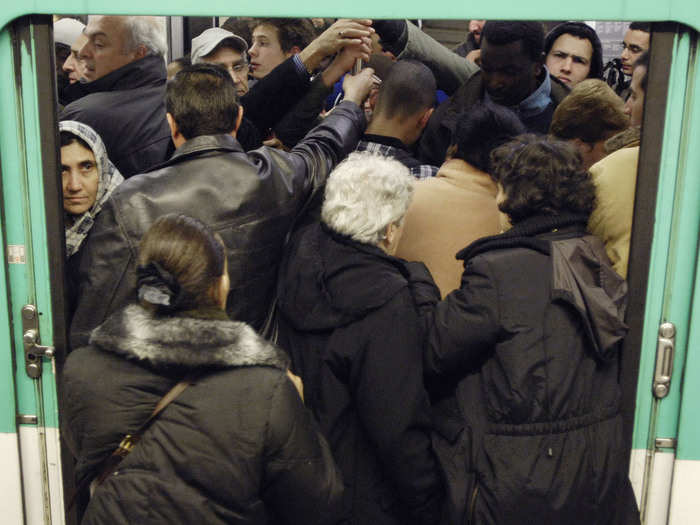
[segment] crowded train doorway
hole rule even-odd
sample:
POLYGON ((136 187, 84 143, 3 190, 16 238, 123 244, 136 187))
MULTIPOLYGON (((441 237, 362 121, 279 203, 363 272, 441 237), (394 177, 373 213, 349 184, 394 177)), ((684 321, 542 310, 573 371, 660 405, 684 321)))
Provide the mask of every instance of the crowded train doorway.
MULTIPOLYGON (((646 523, 690 523, 698 503, 690 496, 695 480, 700 479, 700 428, 696 420, 700 363, 691 349, 700 345, 700 326, 698 252, 700 152, 692 146, 700 141, 700 98, 697 59, 697 31, 680 23, 656 23, 652 29, 650 62, 631 236, 628 277, 630 297, 627 320, 630 330, 623 351, 622 383, 626 417, 625 438, 630 445, 630 475, 646 523)), ((51 16, 34 14, 9 21, 0 34, 2 81, 0 156, 2 163, 2 250, 5 257, 0 283, 7 301, 0 324, 5 351, 0 358, 6 406, 2 414, 3 460, 10 466, 2 476, 10 523, 61 523, 72 488, 71 458, 61 451, 58 430, 59 412, 55 378, 60 372, 67 348, 63 221, 61 188, 55 175, 59 170, 56 100, 51 16), (34 340, 26 335, 34 329, 34 340)), ((188 54, 192 37, 202 30, 224 22, 225 17, 172 17, 168 20, 170 60, 188 54)), ((424 30, 449 46, 451 29, 444 22, 422 21, 424 30)), ((600 22, 613 44, 622 28, 621 22, 600 22)), ((529 5, 528 16, 549 17, 547 1, 529 5)), ((698 8, 688 3, 688 12, 675 14, 692 26, 698 8)), ((584 16, 602 18, 610 15, 602 7, 584 16)), ((602 48, 612 57, 612 47, 606 44, 602 48)), ((108 10, 93 4, 91 12, 108 10)), ((624 12, 625 19, 641 14, 624 12)), ((40 11, 53 12, 48 5, 40 11)))

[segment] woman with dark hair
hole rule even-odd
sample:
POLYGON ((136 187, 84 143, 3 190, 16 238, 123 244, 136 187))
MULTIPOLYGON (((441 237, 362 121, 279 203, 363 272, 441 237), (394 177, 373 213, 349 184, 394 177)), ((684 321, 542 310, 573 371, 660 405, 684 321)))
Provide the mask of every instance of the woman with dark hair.
POLYGON ((102 139, 91 127, 76 121, 60 121, 59 126, 62 193, 63 202, 66 250, 66 289, 67 317, 68 327, 74 310, 79 286, 78 271, 81 253, 80 249, 93 226, 97 216, 113 192, 124 180, 121 174, 109 159, 102 139))
POLYGON ((122 176, 107 156, 105 146, 99 135, 90 127, 77 121, 61 121, 59 125, 61 154, 61 170, 66 240, 66 254, 68 258, 77 253, 93 225, 97 215, 114 190, 124 180, 122 176))
POLYGON ((224 311, 229 284, 223 241, 198 220, 182 215, 167 215, 159 218, 142 238, 139 254, 138 304, 129 305, 93 331, 89 345, 70 353, 62 375, 62 436, 77 460, 76 471, 78 485, 91 481, 91 497, 82 524, 193 524, 334 523, 334 507, 342 494, 342 484, 328 449, 287 374, 288 358, 279 348, 261 338, 246 324, 229 320, 224 311), (137 436, 129 454, 110 472, 104 462, 114 452, 127 435, 137 436), (181 390, 144 430, 139 430, 159 404, 171 393, 174 385, 181 390))
POLYGON ((551 75, 559 79, 571 88, 586 78, 602 78, 603 64, 603 57, 601 41, 594 29, 582 22, 565 22, 554 27, 545 37, 545 63, 551 75))
POLYGON ((621 514, 638 522, 634 499, 624 466, 617 356, 627 329, 623 321, 626 298, 626 282, 613 271, 600 240, 586 233, 586 224, 595 202, 595 188, 575 149, 568 144, 525 135, 494 150, 491 174, 499 188, 498 205, 514 226, 506 233, 477 240, 457 255, 466 262, 461 287, 437 305, 430 327, 429 343, 423 359, 436 404, 438 434, 434 442, 452 489, 451 523, 492 524, 507 525, 527 522, 592 524, 623 522, 621 514))

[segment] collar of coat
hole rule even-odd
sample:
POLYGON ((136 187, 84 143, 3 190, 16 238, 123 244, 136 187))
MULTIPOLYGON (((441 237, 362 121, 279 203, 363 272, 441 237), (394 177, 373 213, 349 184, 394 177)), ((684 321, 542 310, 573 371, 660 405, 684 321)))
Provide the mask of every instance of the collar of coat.
POLYGON ((551 247, 549 240, 537 238, 538 235, 562 229, 570 228, 583 234, 587 223, 587 216, 579 214, 563 214, 554 216, 534 216, 522 221, 506 232, 498 235, 485 237, 477 240, 456 254, 456 258, 460 260, 467 260, 481 253, 495 249, 509 248, 517 246, 525 246, 550 255, 551 247))
POLYGON ((283 351, 260 336, 247 324, 228 319, 224 312, 211 310, 184 312, 174 315, 158 315, 136 304, 132 304, 114 314, 92 332, 90 344, 102 350, 147 363, 154 368, 182 367, 190 369, 207 368, 225 368, 249 366, 267 366, 284 370, 288 368, 289 358, 283 351))
POLYGON ((148 172, 156 171, 163 168, 202 154, 215 151, 222 152, 230 152, 245 153, 238 140, 229 134, 218 134, 214 135, 201 135, 188 140, 178 148, 174 152, 170 159, 158 165, 149 168, 148 172))
MULTIPOLYGON (((470 109, 474 104, 481 103, 485 103, 487 96, 485 83, 480 69, 478 70, 468 78, 452 96, 449 101, 444 103, 449 105, 443 118, 441 124, 454 133, 459 115, 464 111, 470 109)), ((549 98, 555 107, 568 95, 570 91, 568 87, 555 77, 549 76, 549 72, 546 72, 548 78, 546 88, 549 98)), ((543 112, 547 105, 538 112, 525 114, 518 112, 518 116, 522 118, 527 118, 543 112)), ((538 85, 538 89, 545 89, 544 81, 538 85)), ((510 109, 515 109, 517 113, 517 105, 516 108, 511 107, 510 109)))
POLYGON ((69 86, 66 90, 66 98, 70 102, 93 93, 135 89, 141 87, 155 85, 165 85, 167 78, 167 73, 163 56, 149 55, 140 59, 125 65, 91 82, 77 82, 69 86))

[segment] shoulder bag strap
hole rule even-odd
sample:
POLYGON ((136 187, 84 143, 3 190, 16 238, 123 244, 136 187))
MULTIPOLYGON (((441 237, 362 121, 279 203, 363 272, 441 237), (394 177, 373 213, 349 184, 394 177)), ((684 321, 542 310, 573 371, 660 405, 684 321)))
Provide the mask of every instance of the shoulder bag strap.
MULTIPOLYGON (((194 383, 196 376, 192 375, 187 377, 179 382, 161 398, 147 420, 132 434, 127 434, 123 439, 118 447, 113 451, 111 455, 104 460, 100 472, 94 479, 97 487, 115 471, 120 462, 130 453, 133 448, 140 440, 143 434, 158 415, 188 387, 194 383)), ((82 481, 74 491, 65 511, 67 512, 72 508, 76 501, 78 494, 88 487, 92 481, 89 477, 82 481)))

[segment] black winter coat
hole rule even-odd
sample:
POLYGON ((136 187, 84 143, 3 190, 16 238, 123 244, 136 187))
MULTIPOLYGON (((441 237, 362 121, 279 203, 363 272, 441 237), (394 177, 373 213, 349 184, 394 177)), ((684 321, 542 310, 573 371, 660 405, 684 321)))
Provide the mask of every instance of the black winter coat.
MULTIPOLYGON (((315 414, 330 444, 346 485, 343 523, 362 525, 433 524, 438 522, 443 493, 436 460, 430 446, 429 402, 424 388, 421 362, 422 340, 416 305, 411 290, 412 274, 405 262, 385 254, 379 248, 355 242, 318 224, 312 224, 295 235, 280 274, 279 294, 280 324, 280 343, 292 354, 293 368, 304 380, 305 401, 315 414)), ((414 269, 423 274, 428 273, 424 266, 417 263, 414 269)))
POLYGON ((307 202, 323 185, 330 170, 354 148, 364 128, 364 114, 356 104, 348 101, 343 103, 289 153, 265 147, 246 153, 231 135, 200 136, 190 140, 178 148, 170 160, 155 170, 127 180, 115 191, 98 216, 84 247, 79 270, 80 289, 71 329, 71 347, 76 348, 86 343, 91 331, 112 313, 135 298, 137 248, 141 238, 158 217, 167 213, 183 213, 202 220, 221 236, 227 248, 228 270, 231 283, 228 310, 230 318, 250 323, 256 330, 263 328, 274 294, 278 267, 288 233, 307 202))
POLYGON ((147 170, 156 165, 165 161, 173 150, 170 129, 166 121, 165 92, 167 74, 163 58, 159 56, 147 56, 122 67, 92 82, 84 84, 77 83, 69 87, 74 101, 67 105, 59 115, 59 120, 75 120, 91 126, 102 138, 109 158, 125 178, 147 170))
POLYGON ((632 510, 630 522, 638 522, 631 487, 625 469, 620 407, 618 351, 627 329, 623 322, 627 283, 613 271, 600 240, 585 233, 586 219, 579 217, 552 217, 527 219, 505 234, 477 241, 457 255, 466 261, 461 287, 436 306, 425 359, 427 375, 441 386, 458 384, 437 406, 436 449, 450 481, 451 523, 515 525, 531 520, 542 523, 595 524, 623 522, 619 512, 632 510))
POLYGON ((196 371, 200 376, 155 419, 132 451, 93 494, 82 523, 87 525, 238 524, 332 524, 343 486, 326 443, 285 372, 288 360, 284 352, 262 339, 247 324, 228 320, 222 311, 187 312, 171 317, 158 317, 133 304, 111 317, 93 333, 90 344, 69 354, 62 376, 62 436, 77 460, 77 480, 92 479, 100 472, 99 463, 116 448, 125 434, 134 431, 146 420, 159 400, 186 374, 196 371))

